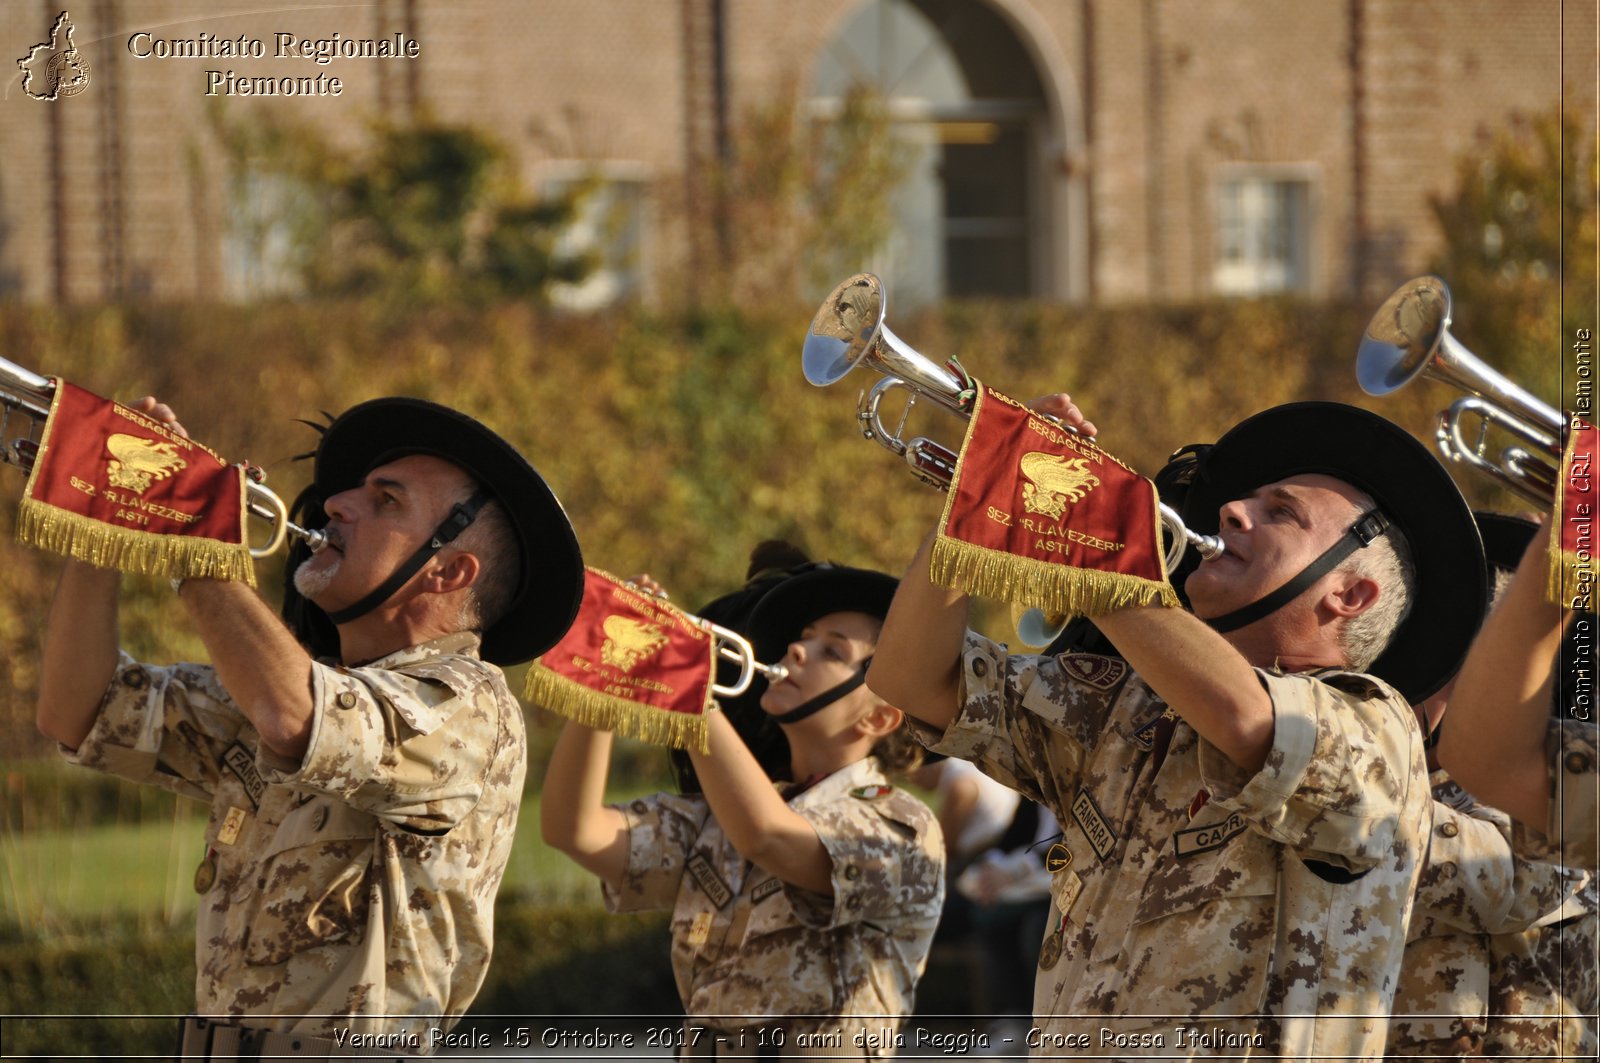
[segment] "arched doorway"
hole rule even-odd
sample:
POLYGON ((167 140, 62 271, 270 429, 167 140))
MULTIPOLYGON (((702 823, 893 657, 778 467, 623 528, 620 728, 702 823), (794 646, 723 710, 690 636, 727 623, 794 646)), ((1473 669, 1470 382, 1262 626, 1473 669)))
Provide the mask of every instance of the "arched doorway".
POLYGON ((813 79, 811 107, 820 119, 837 112, 844 94, 851 85, 866 84, 884 98, 899 135, 916 148, 911 173, 896 200, 896 233, 871 267, 883 273, 900 306, 952 296, 1030 296, 1050 294, 1050 199, 1041 145, 1058 143, 1049 128, 1050 110, 1034 61, 1012 27, 990 5, 969 0, 869 0, 849 17, 819 57, 813 79))

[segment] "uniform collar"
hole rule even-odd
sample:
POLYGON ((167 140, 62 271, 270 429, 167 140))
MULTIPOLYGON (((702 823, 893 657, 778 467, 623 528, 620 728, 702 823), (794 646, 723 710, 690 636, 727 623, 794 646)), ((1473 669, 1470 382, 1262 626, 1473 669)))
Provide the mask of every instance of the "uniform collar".
POLYGON ((423 660, 440 656, 466 656, 475 658, 480 657, 481 635, 473 631, 461 631, 445 635, 420 644, 402 649, 354 667, 391 669, 423 660))
POLYGON ((875 757, 867 756, 832 773, 805 790, 790 801, 790 806, 794 808, 810 807, 831 802, 862 786, 888 785, 888 780, 875 757))

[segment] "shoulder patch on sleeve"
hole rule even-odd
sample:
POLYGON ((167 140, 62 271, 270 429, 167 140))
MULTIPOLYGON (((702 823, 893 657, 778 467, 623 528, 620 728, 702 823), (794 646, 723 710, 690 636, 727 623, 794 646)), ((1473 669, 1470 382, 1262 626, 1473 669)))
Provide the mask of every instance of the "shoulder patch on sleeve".
POLYGON ((1118 658, 1089 654, 1069 653, 1060 655, 1058 660, 1065 674, 1074 681, 1098 690, 1110 690, 1123 680, 1128 673, 1128 664, 1118 658))
POLYGON ((864 800, 875 800, 889 795, 894 792, 894 787, 890 785, 879 784, 859 787, 850 791, 852 796, 864 800))

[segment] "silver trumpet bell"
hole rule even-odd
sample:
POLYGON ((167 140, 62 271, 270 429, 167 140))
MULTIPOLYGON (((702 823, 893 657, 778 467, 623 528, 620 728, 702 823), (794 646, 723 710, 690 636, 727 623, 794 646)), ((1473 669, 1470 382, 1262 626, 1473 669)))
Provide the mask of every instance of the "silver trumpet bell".
MULTIPOLYGON (((736 697, 749 689, 756 675, 761 675, 771 683, 781 682, 787 677, 788 668, 780 662, 769 665, 760 662, 750 641, 741 634, 696 615, 682 612, 683 616, 700 627, 712 636, 717 656, 739 665, 740 673, 734 681, 728 684, 712 684, 712 693, 719 698, 736 697)), ((646 588, 638 580, 626 580, 626 585, 638 593, 668 601, 668 595, 662 590, 646 588)))
MULTIPOLYGON (((0 463, 14 465, 29 473, 39 453, 38 435, 50 413, 55 386, 51 379, 32 372, 0 357, 0 463), (22 435, 12 436, 9 422, 13 414, 19 414, 25 425, 22 435)), ((282 498, 261 483, 246 476, 246 505, 250 515, 271 523, 271 531, 266 544, 250 547, 250 555, 259 559, 276 553, 291 534, 305 540, 314 552, 326 545, 326 533, 302 528, 289 520, 287 505, 282 498)))
MULTIPOLYGON (((802 351, 803 370, 808 381, 821 388, 836 383, 860 364, 884 376, 859 399, 857 418, 864 436, 901 456, 920 480, 947 491, 953 481, 958 453, 922 435, 905 441, 901 434, 918 397, 925 397, 963 418, 970 417, 970 404, 964 392, 968 384, 960 373, 925 356, 896 336, 886 324, 886 297, 879 277, 861 272, 841 282, 823 302, 811 322, 802 351), (881 413, 883 398, 898 387, 909 393, 898 425, 892 430, 884 425, 881 413)), ((1162 502, 1159 508, 1166 535, 1165 568, 1169 573, 1178 567, 1187 548, 1193 546, 1203 559, 1217 556, 1224 550, 1220 537, 1199 535, 1187 529, 1176 511, 1162 502)), ((1060 630, 1066 620, 1041 614, 1036 621, 1030 618, 1030 635, 1037 637, 1060 630)), ((1045 645, 1055 637, 1051 635, 1029 645, 1045 645)))
POLYGON ((857 416, 864 436, 903 457, 920 479, 943 490, 953 481, 958 454, 924 436, 905 441, 899 435, 918 397, 926 397, 961 417, 969 416, 962 399, 964 381, 955 371, 932 361, 898 338, 886 325, 886 299, 878 276, 861 272, 838 285, 814 316, 802 350, 803 371, 808 381, 821 388, 835 383, 860 364, 884 376, 859 402, 857 416), (888 393, 900 387, 909 393, 898 428, 886 429, 881 419, 881 404, 888 393))
POLYGON ((1452 299, 1447 283, 1435 276, 1423 276, 1407 281, 1387 299, 1371 319, 1357 353, 1356 376, 1365 393, 1382 397, 1422 377, 1440 380, 1468 393, 1440 413, 1435 442, 1442 455, 1493 477, 1533 503, 1548 505, 1553 501, 1569 419, 1484 363, 1450 334, 1452 299), (1487 436, 1491 426, 1497 426, 1535 448, 1513 445, 1502 448, 1497 460, 1489 458, 1487 436), (1478 417, 1476 436, 1468 440, 1468 418, 1478 417))

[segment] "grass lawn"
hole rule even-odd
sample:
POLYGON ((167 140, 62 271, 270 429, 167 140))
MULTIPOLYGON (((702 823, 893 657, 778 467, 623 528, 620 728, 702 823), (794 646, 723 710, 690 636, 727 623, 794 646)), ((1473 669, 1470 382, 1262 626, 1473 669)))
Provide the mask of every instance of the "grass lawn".
MULTIPOLYGON (((27 927, 26 936, 47 935, 106 918, 133 915, 148 919, 152 926, 185 925, 195 906, 194 873, 204 853, 205 822, 196 805, 185 802, 175 816, 163 821, 51 831, 6 830, 0 837, 0 927, 27 927)), ((596 881, 565 856, 543 844, 539 837, 539 795, 525 799, 503 888, 550 901, 600 901, 596 881)), ((624 800, 652 790, 635 787, 613 793, 612 800, 624 800)))

